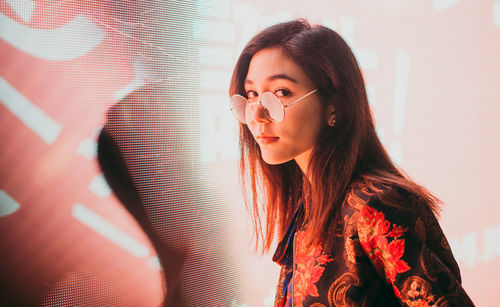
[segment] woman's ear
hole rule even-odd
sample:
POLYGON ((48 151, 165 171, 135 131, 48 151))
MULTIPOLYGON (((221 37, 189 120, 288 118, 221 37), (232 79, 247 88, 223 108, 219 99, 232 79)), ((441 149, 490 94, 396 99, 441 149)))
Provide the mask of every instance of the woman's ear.
POLYGON ((327 122, 330 127, 332 127, 335 125, 336 119, 336 115, 335 108, 333 104, 329 104, 326 111, 327 111, 326 114, 328 115, 327 122))

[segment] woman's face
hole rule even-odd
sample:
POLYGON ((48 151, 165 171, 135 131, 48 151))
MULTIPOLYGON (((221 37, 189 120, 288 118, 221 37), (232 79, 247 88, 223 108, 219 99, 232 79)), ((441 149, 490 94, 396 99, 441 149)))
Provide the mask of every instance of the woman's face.
MULTIPOLYGON (((305 173, 307 169, 307 165, 312 149, 316 146, 320 132, 327 124, 333 107, 324 108, 317 92, 308 96, 285 109, 285 115, 282 122, 273 122, 264 114, 262 109, 258 104, 254 104, 247 116, 247 125, 256 141, 260 147, 263 159, 267 164, 280 164, 294 159, 305 173)), ((290 103, 316 89, 315 85, 311 80, 295 62, 283 54, 281 47, 272 47, 257 52, 251 60, 245 83, 245 90, 250 104, 259 101, 261 95, 266 92, 270 92, 276 95, 284 105, 290 103)))

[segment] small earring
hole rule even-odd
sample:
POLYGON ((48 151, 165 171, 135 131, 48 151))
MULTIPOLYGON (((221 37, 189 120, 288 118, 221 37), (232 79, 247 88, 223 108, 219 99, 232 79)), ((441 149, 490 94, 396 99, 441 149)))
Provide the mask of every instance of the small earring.
POLYGON ((329 122, 329 126, 333 127, 336 121, 335 118, 333 119, 329 122))

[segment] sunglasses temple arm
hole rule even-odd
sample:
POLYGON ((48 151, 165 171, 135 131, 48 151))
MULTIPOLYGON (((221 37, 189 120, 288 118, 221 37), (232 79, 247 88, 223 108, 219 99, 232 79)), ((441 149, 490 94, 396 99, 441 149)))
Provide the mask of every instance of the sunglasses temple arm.
POLYGON ((303 99, 316 92, 319 89, 316 89, 312 91, 305 95, 290 103, 282 107, 286 107, 285 108, 290 106, 303 99))

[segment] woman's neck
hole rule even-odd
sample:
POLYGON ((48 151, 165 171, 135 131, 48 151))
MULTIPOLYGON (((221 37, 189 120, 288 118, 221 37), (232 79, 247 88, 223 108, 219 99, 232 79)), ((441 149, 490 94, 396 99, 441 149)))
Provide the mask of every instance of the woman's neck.
POLYGON ((300 154, 294 158, 295 161, 302 171, 304 175, 306 175, 308 178, 309 182, 311 182, 311 178, 308 177, 311 176, 306 174, 308 174, 309 160, 312 150, 313 149, 310 149, 300 154))

